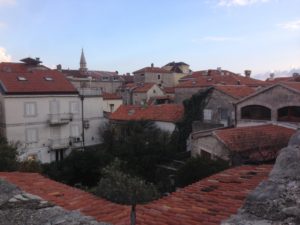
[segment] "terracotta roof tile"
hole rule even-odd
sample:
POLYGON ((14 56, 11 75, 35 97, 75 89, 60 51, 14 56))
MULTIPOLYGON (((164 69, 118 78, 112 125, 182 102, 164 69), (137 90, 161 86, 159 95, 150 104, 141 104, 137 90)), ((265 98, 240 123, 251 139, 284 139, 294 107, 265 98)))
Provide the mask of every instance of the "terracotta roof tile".
POLYGON ((264 81, 259 80, 247 77, 232 73, 232 72, 222 70, 222 74, 217 70, 208 70, 208 72, 201 71, 195 72, 191 75, 189 75, 181 79, 182 81, 175 87, 178 88, 199 87, 204 87, 211 86, 216 84, 227 85, 244 85, 256 87, 259 86, 264 86, 268 84, 264 81), (207 75, 204 74, 207 73, 207 75))
POLYGON ((214 131, 214 135, 222 142, 223 142, 228 149, 233 152, 248 152, 250 159, 258 161, 262 161, 262 157, 266 160, 270 160, 275 158, 277 153, 282 147, 282 146, 286 146, 291 136, 295 133, 294 129, 284 127, 270 124, 266 124, 268 125, 263 125, 243 127, 232 128, 226 129, 222 129, 214 131))
POLYGON ((132 85, 133 89, 134 87, 133 92, 136 93, 145 93, 149 91, 155 84, 156 83, 144 83, 140 84, 135 84, 135 86, 132 85))
POLYGON ((145 120, 158 121, 171 122, 175 122, 179 121, 182 117, 184 113, 184 109, 182 105, 176 104, 163 104, 159 105, 150 105, 146 107, 131 105, 121 105, 115 112, 111 114, 110 119, 113 120, 120 120, 124 121, 137 120, 145 120))
POLYGON ((0 72, 0 79, 2 88, 5 94, 28 94, 35 93, 33 94, 56 93, 77 93, 77 91, 73 85, 65 78, 63 74, 57 71, 53 70, 35 70, 31 72, 25 72, 20 73, 18 72, 0 72))
MULTIPOLYGON (((236 167, 222 172, 202 180, 179 190, 166 197, 160 199, 144 205, 138 205, 136 209, 137 215, 137 225, 180 225, 184 224, 199 225, 217 225, 237 212, 242 205, 247 194, 257 186, 262 180, 266 179, 272 166, 268 165, 261 165, 259 166, 246 166, 236 167)), ((130 206, 115 204, 78 189, 54 181, 34 173, 21 173, 17 172, 11 173, 1 172, 0 177, 5 179, 18 186, 25 191, 38 196, 68 210, 77 210, 86 215, 96 218, 98 221, 111 223, 117 225, 130 225, 130 206)))
POLYGON ((113 100, 122 99, 122 97, 115 93, 111 93, 103 92, 102 95, 103 99, 106 100, 113 100))
POLYGON ((170 71, 157 67, 146 67, 144 68, 143 68, 134 72, 133 73, 133 74, 142 73, 170 73, 170 71))
POLYGON ((255 92, 255 89, 251 87, 244 85, 214 85, 214 88, 222 92, 223 92, 228 95, 232 96, 234 98, 239 99, 247 96, 255 92))

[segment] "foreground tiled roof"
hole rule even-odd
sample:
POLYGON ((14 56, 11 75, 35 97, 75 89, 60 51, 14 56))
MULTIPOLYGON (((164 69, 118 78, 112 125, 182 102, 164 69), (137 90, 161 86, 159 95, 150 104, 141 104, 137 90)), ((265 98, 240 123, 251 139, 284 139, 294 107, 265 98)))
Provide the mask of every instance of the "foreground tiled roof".
POLYGON ((157 67, 146 67, 144 68, 143 68, 134 72, 133 73, 133 74, 144 73, 170 73, 170 71, 157 67))
POLYGON ((59 94, 64 93, 77 93, 77 91, 73 85, 65 78, 63 74, 57 71, 53 70, 35 70, 31 72, 24 72, 20 73, 16 72, 0 72, 1 90, 6 94, 42 94, 55 93, 59 94))
MULTIPOLYGON (((223 220, 228 218, 233 214, 243 205, 245 197, 251 191, 263 180, 267 178, 268 174, 272 167, 271 165, 262 165, 258 166, 243 166, 230 169, 209 177, 177 191, 166 197, 144 205, 138 205, 136 210, 137 214, 137 225, 180 225, 184 224, 195 225, 217 225, 223 220)), ((18 173, 20 172, 9 173, 1 172, 0 177, 18 186, 25 191, 38 196, 68 210, 77 210, 86 215, 94 217, 99 221, 111 223, 117 225, 130 225, 130 207, 113 203, 94 196, 86 192, 54 181, 34 173, 18 173)))
POLYGON ((228 95, 233 97, 234 98, 239 99, 247 96, 255 92, 255 89, 251 87, 244 85, 214 85, 214 88, 228 95))
POLYGON ((123 121, 138 120, 164 121, 165 122, 176 122, 180 120, 183 116, 184 112, 184 109, 182 105, 176 104, 162 104, 160 105, 150 105, 145 107, 141 106, 129 105, 121 105, 115 112, 111 114, 110 119, 113 120, 123 121))
POLYGON ((222 129, 214 131, 214 135, 231 151, 236 152, 250 152, 250 159, 260 161, 263 156, 268 157, 268 160, 274 159, 277 153, 282 147, 287 145, 290 138, 295 132, 295 129, 286 128, 286 127, 269 124, 265 125, 251 126, 225 129, 222 129), (263 154, 265 155, 259 155, 259 153, 263 154))

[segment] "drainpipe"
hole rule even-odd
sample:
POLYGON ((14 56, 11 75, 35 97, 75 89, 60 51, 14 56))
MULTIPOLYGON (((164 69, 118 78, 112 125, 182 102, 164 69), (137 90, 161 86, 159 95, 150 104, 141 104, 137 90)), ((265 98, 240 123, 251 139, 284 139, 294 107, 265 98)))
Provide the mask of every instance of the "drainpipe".
POLYGON ((83 150, 85 147, 85 138, 84 123, 84 97, 83 92, 80 96, 81 102, 81 106, 82 116, 81 121, 82 119, 81 123, 82 121, 82 140, 83 150))

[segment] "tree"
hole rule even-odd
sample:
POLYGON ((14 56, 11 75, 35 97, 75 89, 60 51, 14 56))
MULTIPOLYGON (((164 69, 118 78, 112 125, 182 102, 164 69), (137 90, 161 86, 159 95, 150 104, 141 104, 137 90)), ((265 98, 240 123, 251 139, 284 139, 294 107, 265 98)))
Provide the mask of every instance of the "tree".
POLYGON ((195 157, 197 158, 192 158, 187 161, 182 167, 180 167, 176 174, 176 186, 183 187, 190 184, 202 179, 213 174, 226 169, 229 168, 228 162, 224 161, 220 159, 215 160, 205 159, 207 158, 195 157))
POLYGON ((166 161, 170 160, 172 154, 174 154, 173 150, 170 144, 170 134, 157 128, 153 122, 149 121, 129 121, 118 125, 115 129, 111 127, 104 133, 108 139, 103 138, 105 146, 108 152, 114 156, 119 158, 126 163, 126 172, 142 177, 148 181, 154 182, 156 165, 166 161))
POLYGON ((95 191, 95 194, 109 200, 117 203, 134 205, 138 203, 143 203, 148 202, 155 199, 159 197, 158 191, 153 184, 147 183, 143 180, 137 177, 124 173, 122 167, 122 162, 116 158, 109 166, 105 167, 102 171, 102 177, 95 191))
POLYGON ((47 175, 51 178, 70 185, 77 185, 90 187, 95 186, 101 177, 101 169, 111 162, 112 159, 110 155, 106 154, 103 150, 97 149, 91 149, 83 151, 72 151, 70 155, 63 160, 59 162, 53 162, 49 164, 43 164, 43 173, 47 175))
POLYGON ((0 171, 12 171, 16 170, 18 165, 17 156, 17 148, 13 145, 9 145, 7 141, 4 137, 0 137, 0 171))

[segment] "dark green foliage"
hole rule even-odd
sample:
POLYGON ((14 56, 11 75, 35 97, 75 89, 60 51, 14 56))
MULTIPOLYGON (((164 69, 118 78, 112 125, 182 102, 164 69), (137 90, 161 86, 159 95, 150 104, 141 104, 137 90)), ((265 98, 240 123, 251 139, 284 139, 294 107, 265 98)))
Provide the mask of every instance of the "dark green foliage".
POLYGON ((155 126, 153 122, 147 121, 131 121, 120 125, 118 132, 114 131, 112 128, 109 129, 112 135, 110 135, 111 140, 104 140, 107 142, 106 146, 109 146, 110 153, 115 157, 117 157, 126 162, 127 172, 142 177, 147 180, 153 182, 155 177, 156 165, 168 160, 169 160, 170 156, 172 153, 172 148, 170 145, 170 133, 162 131, 155 126), (108 143, 114 143, 112 145, 108 143))
POLYGON ((179 149, 179 151, 185 151, 186 149, 186 141, 192 131, 192 125, 193 121, 202 121, 203 119, 203 111, 209 100, 212 90, 212 88, 207 88, 207 89, 199 91, 198 93, 194 94, 191 98, 184 100, 183 104, 184 106, 184 117, 182 121, 177 123, 177 131, 173 133, 173 135, 172 140, 176 142, 179 149))
POLYGON ((123 172, 122 166, 120 160, 116 159, 113 163, 103 169, 102 172, 103 176, 100 181, 95 191, 95 194, 102 197, 114 202, 124 204, 130 204, 143 203, 148 202, 155 199, 159 197, 159 195, 154 185, 149 183, 147 183, 143 180, 137 177, 132 176, 123 172))
POLYGON ((18 165, 17 158, 17 150, 15 146, 11 145, 8 144, 6 139, 2 137, 0 137, 0 171, 12 171, 16 170, 18 165))
POLYGON ((220 159, 215 160, 211 160, 204 158, 199 157, 195 158, 192 158, 187 161, 185 165, 184 165, 177 171, 176 178, 176 182, 177 186, 182 187, 183 187, 190 184, 202 179, 213 174, 226 169, 229 168, 228 162, 224 161, 220 159))
POLYGON ((70 185, 79 185, 91 187, 96 185, 99 180, 101 176, 101 169, 105 166, 110 162, 112 158, 107 154, 103 151, 94 149, 82 151, 74 151, 67 157, 63 160, 59 162, 53 162, 49 164, 43 164, 43 173, 47 175, 51 178, 70 185))
POLYGON ((30 172, 39 173, 43 170, 42 169, 40 162, 39 162, 35 160, 27 160, 20 162, 18 167, 18 171, 25 172, 30 172))

